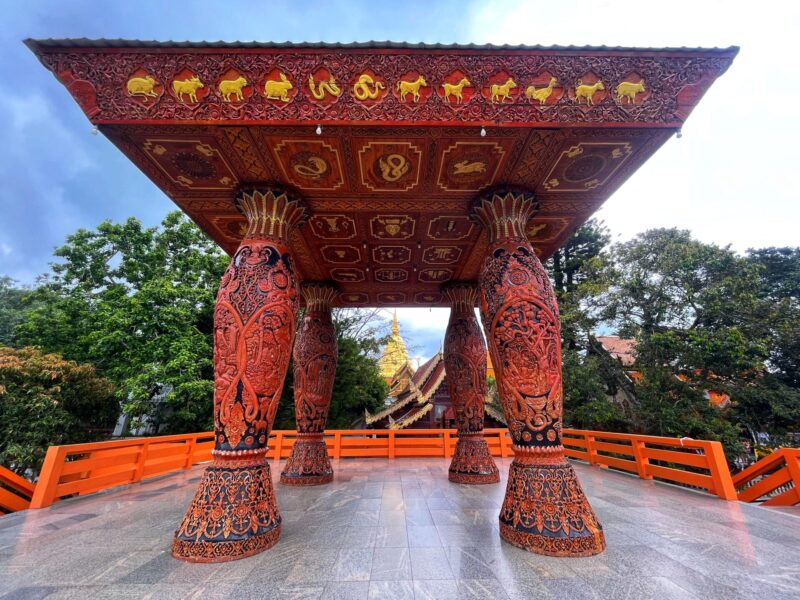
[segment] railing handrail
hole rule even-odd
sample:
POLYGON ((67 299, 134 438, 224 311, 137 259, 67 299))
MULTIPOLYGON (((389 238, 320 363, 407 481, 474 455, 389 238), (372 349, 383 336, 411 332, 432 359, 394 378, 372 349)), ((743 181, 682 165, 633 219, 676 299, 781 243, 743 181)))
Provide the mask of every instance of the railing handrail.
POLYGON ((0 499, 0 515, 7 512, 14 512, 28 508, 34 492, 35 485, 31 482, 8 469, 0 465, 0 499))

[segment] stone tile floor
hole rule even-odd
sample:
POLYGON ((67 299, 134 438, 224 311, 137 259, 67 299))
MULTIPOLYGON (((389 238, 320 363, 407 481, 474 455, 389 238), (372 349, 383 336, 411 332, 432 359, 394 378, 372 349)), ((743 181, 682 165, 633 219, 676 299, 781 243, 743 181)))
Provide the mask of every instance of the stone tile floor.
MULTIPOLYGON (((576 469, 607 534, 608 549, 601 556, 573 559, 553 558, 530 554, 501 542, 496 519, 506 485, 464 486, 447 482, 447 461, 439 459, 335 460, 335 483, 303 490, 275 484, 283 520, 282 539, 274 548, 250 558, 224 564, 185 564, 168 555, 172 534, 194 492, 203 467, 116 490, 61 502, 48 509, 17 513, 0 518, 0 598, 39 599, 95 598, 378 599, 626 599, 744 599, 775 600, 800 597, 800 509, 776 510, 720 500, 710 496, 578 464, 576 469)), ((500 470, 505 474, 510 460, 505 459, 500 470)), ((281 469, 273 464, 274 480, 281 469)))

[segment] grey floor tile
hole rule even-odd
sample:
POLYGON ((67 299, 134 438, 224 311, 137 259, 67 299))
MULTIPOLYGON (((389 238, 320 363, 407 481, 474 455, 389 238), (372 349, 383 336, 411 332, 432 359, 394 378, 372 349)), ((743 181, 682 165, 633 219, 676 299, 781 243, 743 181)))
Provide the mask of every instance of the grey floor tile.
POLYGON ((413 580, 414 592, 414 600, 459 600, 459 591, 455 580, 413 580))
POLYGON ((372 567, 373 548, 363 548, 349 549, 340 549, 337 560, 332 569, 330 577, 331 581, 369 581, 372 567))
POLYGON ((375 548, 372 563, 371 580, 404 580, 412 578, 410 557, 408 548, 396 548, 389 547, 385 548, 375 548))
POLYGON ((409 525, 407 528, 408 541, 409 547, 441 547, 442 545, 436 526, 413 526, 409 525))
POLYGON ((369 581, 348 581, 346 582, 331 582, 327 584, 321 597, 321 600, 367 600, 369 592, 369 581))
POLYGON ((414 590, 412 581, 408 580, 394 581, 378 581, 372 580, 369 586, 369 600, 414 600, 414 590))
POLYGON ((497 579, 492 578, 488 579, 461 579, 457 581, 460 600, 508 600, 509 598, 502 584, 497 579))
POLYGON ((409 549, 410 553, 413 580, 440 579, 453 579, 453 575, 448 563, 444 548, 440 547, 412 547, 409 549))

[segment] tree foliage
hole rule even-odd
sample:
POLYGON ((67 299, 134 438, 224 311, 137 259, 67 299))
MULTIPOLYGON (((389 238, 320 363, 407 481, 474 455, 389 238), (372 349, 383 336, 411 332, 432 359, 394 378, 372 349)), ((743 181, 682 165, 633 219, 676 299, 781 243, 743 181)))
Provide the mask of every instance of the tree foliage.
POLYGON ((113 426, 119 413, 119 404, 114 396, 114 387, 108 380, 99 377, 92 366, 65 360, 56 354, 47 354, 36 348, 20 348, 0 347, 0 463, 20 474, 35 475, 39 471, 48 446, 90 441, 104 437, 113 426))
POLYGON ((147 420, 163 433, 206 430, 211 426, 213 382, 212 341, 214 296, 227 261, 215 244, 178 211, 166 216, 160 228, 144 228, 138 220, 132 218, 121 224, 104 222, 95 230, 77 230, 55 254, 62 261, 52 264, 52 276, 43 280, 30 299, 36 305, 16 331, 15 342, 62 353, 66 358, 94 364, 101 373, 117 384, 117 397, 126 411, 138 420, 147 420), (162 397, 164 401, 153 403, 154 397, 162 397))

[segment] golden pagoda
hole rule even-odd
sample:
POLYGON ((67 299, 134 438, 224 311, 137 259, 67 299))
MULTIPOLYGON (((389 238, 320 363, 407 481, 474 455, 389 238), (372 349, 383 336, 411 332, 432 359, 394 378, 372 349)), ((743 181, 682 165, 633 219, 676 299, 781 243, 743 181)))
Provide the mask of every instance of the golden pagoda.
POLYGON ((395 310, 393 318, 392 333, 378 362, 379 369, 382 377, 391 384, 393 377, 402 367, 406 366, 410 368, 410 363, 405 344, 399 333, 399 326, 395 310))

